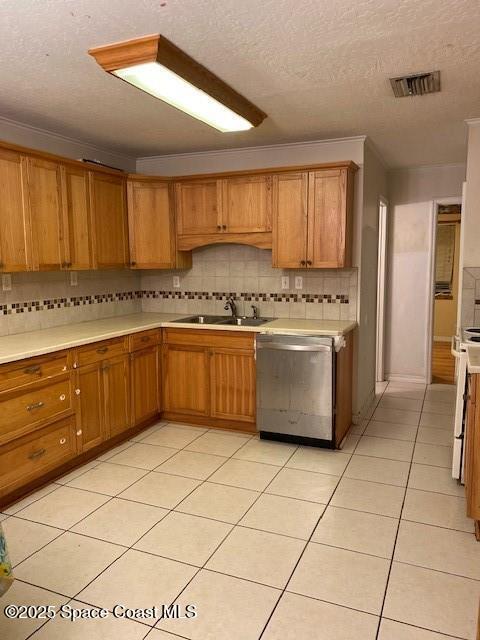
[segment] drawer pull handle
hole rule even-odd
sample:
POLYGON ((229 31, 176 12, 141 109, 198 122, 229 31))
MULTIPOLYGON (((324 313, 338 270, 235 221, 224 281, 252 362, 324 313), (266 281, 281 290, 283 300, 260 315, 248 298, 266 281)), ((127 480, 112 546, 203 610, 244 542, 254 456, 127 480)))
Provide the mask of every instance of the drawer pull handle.
POLYGON ((65 401, 66 397, 66 395, 65 394, 61 394, 59 397, 60 401, 65 401))
POLYGON ((34 366, 30 366, 24 369, 24 373, 27 374, 32 374, 41 373, 41 366, 37 365, 32 365, 34 366))
POLYGON ((38 401, 38 402, 27 405, 26 409, 30 412, 31 411, 38 409, 44 406, 44 402, 40 401, 38 401))
POLYGON ((47 449, 43 448, 33 452, 28 456, 30 460, 34 460, 39 458, 45 454, 47 449))
POLYGON ((97 353, 100 354, 106 353, 108 351, 108 347, 101 347, 96 350, 97 353))
POLYGON ((60 442, 61 445, 64 445, 66 442, 66 438, 64 437, 62 437, 59 442, 60 442))

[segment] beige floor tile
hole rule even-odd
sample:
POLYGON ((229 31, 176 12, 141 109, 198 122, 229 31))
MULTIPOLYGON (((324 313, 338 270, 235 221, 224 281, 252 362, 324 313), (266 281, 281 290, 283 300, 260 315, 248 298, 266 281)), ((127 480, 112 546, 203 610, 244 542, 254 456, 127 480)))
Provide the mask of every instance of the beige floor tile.
POLYGON ((68 601, 68 598, 57 594, 23 582, 17 579, 13 584, 6 594, 2 596, 0 609, 0 637, 3 640, 24 640, 29 637, 32 632, 40 627, 46 621, 39 619, 9 619, 3 614, 4 608, 8 605, 22 605, 26 604, 34 606, 43 606, 50 605, 58 607, 68 601))
POLYGON ((154 433, 160 429, 168 424, 168 423, 164 421, 159 421, 161 422, 156 423, 148 428, 141 431, 130 439, 130 441, 140 441, 146 437, 154 433))
POLYGON ((368 425, 365 431, 364 435, 378 437, 409 441, 415 441, 417 430, 417 426, 412 426, 386 422, 372 421, 368 425))
POLYGON ((172 634, 171 634, 161 630, 157 629, 152 629, 152 630, 148 637, 148 640, 178 640, 180 636, 172 634))
POLYGON ((97 457, 96 461, 106 461, 121 452, 127 449, 133 445, 133 441, 128 441, 124 442, 117 446, 113 448, 108 450, 101 455, 97 457))
POLYGON ((52 483, 34 492, 18 501, 15 502, 11 505, 3 510, 5 514, 9 515, 13 515, 17 513, 26 507, 49 494, 59 489, 59 485, 52 483))
POLYGON ((192 640, 257 640, 261 633, 281 593, 279 590, 232 577, 204 570, 200 570, 179 598, 179 603, 195 603, 199 614, 197 618, 177 620, 161 620, 157 626, 162 629, 192 640))
MULTIPOLYGON (((74 622, 59 616, 40 629, 35 636, 35 640, 84 640, 88 637, 88 640, 143 640, 148 629, 145 625, 125 618, 116 618, 112 616, 95 619, 78 619, 74 622)), ((67 604, 73 609, 82 610, 91 610, 95 608, 74 600, 67 604)))
POLYGON ((417 384, 411 384, 389 383, 385 391, 384 397, 388 396, 389 397, 401 398, 410 399, 423 400, 425 393, 425 386, 417 384))
POLYGON ((236 437, 226 434, 215 432, 207 432, 199 437, 188 445, 186 449, 190 451, 194 451, 216 455, 224 456, 228 457, 232 455, 241 448, 244 443, 250 439, 249 437, 236 437))
POLYGON ((312 541, 385 558, 391 558, 393 551, 398 524, 397 519, 330 506, 325 511, 312 536, 312 541))
POLYGON ((270 484, 265 491, 268 494, 272 494, 326 504, 332 495, 340 478, 336 476, 297 469, 283 468, 270 484))
POLYGON ((332 450, 327 450, 314 447, 299 447, 298 449, 289 460, 286 465, 289 468, 293 468, 302 470, 339 476, 343 473, 350 459, 350 454, 332 450))
POLYGON ((389 395, 387 394, 382 397, 379 403, 379 408, 387 408, 398 409, 406 411, 411 411, 418 412, 422 411, 423 399, 417 399, 398 397, 394 395, 389 395))
POLYGON ((214 455, 189 451, 184 450, 178 452, 172 457, 158 467, 156 471, 202 480, 207 478, 223 464, 228 458, 214 455))
POLYGON ((27 520, 25 520, 12 516, 2 524, 8 544, 8 549, 11 562, 13 567, 63 533, 62 530, 27 520))
POLYGON ((377 421, 390 422, 407 425, 415 426, 419 425, 420 413, 418 412, 382 407, 378 407, 373 415, 373 420, 377 421))
POLYGON ((364 432, 367 426, 369 421, 367 420, 363 420, 358 424, 353 424, 351 425, 349 433, 355 435, 362 435, 364 432))
POLYGON ((19 517, 28 519, 59 528, 68 529, 109 500, 110 499, 106 496, 65 486, 61 486, 57 490, 34 502, 17 513, 19 517))
POLYGON ((410 462, 413 453, 414 443, 402 440, 392 440, 385 438, 372 437, 363 435, 355 451, 356 455, 364 455, 374 457, 410 462))
POLYGON ((273 587, 284 588, 305 546, 304 541, 267 532, 240 527, 235 527, 206 564, 206 568, 233 576, 258 582, 273 587))
POLYGON ((324 509, 324 505, 286 497, 266 494, 262 494, 242 519, 239 524, 244 526, 303 539, 308 539, 324 509))
POLYGON ((177 505, 201 483, 197 480, 156 472, 151 472, 120 494, 120 497, 126 499, 168 509, 172 509, 177 505))
POLYGON ((439 403, 450 404, 454 404, 455 400, 456 390, 454 385, 441 385, 433 386, 427 388, 425 396, 425 401, 439 403))
POLYGON ((449 468, 433 467, 429 465, 423 465, 414 463, 411 468, 408 485, 411 488, 447 494, 461 497, 465 497, 465 488, 452 478, 451 470, 449 468))
POLYGON ((372 615, 298 595, 286 592, 282 597, 272 616, 263 635, 261 640, 352 640, 356 638, 360 640, 375 640, 378 618, 372 615))
POLYGON ((354 454, 345 471, 344 477, 400 486, 406 486, 410 464, 407 462, 400 461, 354 454))
POLYGON ((347 478, 343 478, 340 483, 333 496, 331 502, 332 505, 370 513, 398 518, 401 510, 405 489, 401 487, 347 478))
POLYGON ((430 414, 440 414, 445 415, 454 416, 455 409, 455 405, 454 401, 450 402, 442 402, 425 400, 422 410, 430 414))
POLYGON ((421 416, 420 422, 420 426, 429 427, 439 429, 453 430, 454 419, 452 415, 444 415, 436 413, 431 413, 423 412, 421 416))
POLYGON ((178 428, 170 425, 167 425, 142 439, 143 444, 158 445, 180 449, 188 445, 205 432, 205 430, 196 431, 196 430, 178 428))
POLYGON ((215 472, 208 480, 211 482, 260 491, 264 490, 280 469, 276 466, 243 460, 230 459, 215 472))
POLYGON ((418 567, 394 562, 392 566, 383 614, 386 617, 435 631, 471 640, 475 638, 480 592, 480 582, 418 567))
POLYGON ((55 483, 65 485, 71 481, 71 480, 75 479, 84 474, 88 471, 94 468, 100 464, 100 460, 94 460, 83 465, 60 477, 55 479, 55 483))
MULTIPOLYGON (((133 550, 129 550, 78 595, 78 600, 97 606, 111 609, 114 605, 119 603, 132 608, 142 608, 171 603, 196 573, 196 568, 182 563, 133 550)), ((155 619, 144 619, 145 623, 153 626, 155 619)))
POLYGON ((126 550, 122 547, 76 534, 67 532, 33 555, 15 568, 15 575, 20 579, 65 595, 74 596, 126 550))
POLYGON ((275 442, 253 438, 243 446, 232 456, 237 459, 249 460, 255 462, 283 466, 289 459, 298 447, 295 445, 285 443, 275 442))
POLYGON ((287 587, 288 591, 316 598, 376 615, 380 613, 390 565, 390 561, 385 559, 314 543, 310 543, 302 557, 287 587))
POLYGON ((147 531, 162 519, 168 512, 168 510, 145 504, 114 498, 72 528, 72 531, 120 545, 131 546, 147 531))
POLYGON ((9 517, 7 514, 1 513, 0 514, 0 522, 4 520, 9 517))
POLYGON ((117 454, 108 460, 108 463, 130 466, 147 470, 152 470, 177 453, 177 449, 160 446, 156 446, 140 443, 134 443, 131 447, 117 454))
POLYGON ((167 516, 144 536, 134 547, 139 550, 201 567, 231 530, 232 526, 224 523, 209 519, 171 511, 167 516))
POLYGON ((453 440, 453 436, 450 430, 444 429, 439 429, 421 426, 418 430, 417 438, 417 442, 431 444, 447 446, 451 446, 453 440))
POLYGON ((408 625, 387 619, 383 618, 381 624, 378 640, 451 640, 453 636, 447 636, 408 625))
POLYGON ((211 518, 225 522, 235 524, 244 516, 246 512, 260 494, 254 491, 206 482, 200 486, 182 502, 178 505, 177 510, 181 512, 211 518))
POLYGON ((67 486, 108 495, 113 496, 117 495, 138 480, 148 472, 146 470, 106 463, 100 463, 98 466, 88 471, 88 472, 69 482, 67 486))
POLYGON ((353 453, 360 439, 360 435, 349 433, 344 439, 341 444, 341 452, 346 453, 353 453))
POLYGON ((402 514, 403 519, 462 531, 473 532, 473 521, 466 516, 466 499, 458 497, 413 489, 408 489, 402 514))
MULTIPOLYGON (((447 446, 422 443, 417 442, 414 449, 413 462, 423 464, 447 468, 451 468, 452 464, 453 448, 447 446)), ((450 435, 453 441, 453 431, 450 435)))
POLYGON ((395 560, 473 579, 480 580, 480 548, 473 534, 402 520, 395 550, 395 560))

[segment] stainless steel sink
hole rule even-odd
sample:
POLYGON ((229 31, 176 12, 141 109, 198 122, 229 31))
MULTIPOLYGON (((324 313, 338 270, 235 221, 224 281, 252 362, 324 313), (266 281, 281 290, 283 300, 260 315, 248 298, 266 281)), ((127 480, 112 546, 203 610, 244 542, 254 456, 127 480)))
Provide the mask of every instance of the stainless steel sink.
POLYGON ((178 323, 199 324, 232 325, 237 326, 250 326, 252 327, 259 326, 273 319, 271 318, 255 318, 242 316, 242 317, 223 316, 207 315, 197 315, 183 318, 173 321, 178 323))
POLYGON ((240 317, 234 318, 232 317, 227 320, 221 323, 222 324, 232 325, 239 326, 252 326, 250 327, 260 326, 269 321, 273 318, 260 318, 244 317, 240 317))

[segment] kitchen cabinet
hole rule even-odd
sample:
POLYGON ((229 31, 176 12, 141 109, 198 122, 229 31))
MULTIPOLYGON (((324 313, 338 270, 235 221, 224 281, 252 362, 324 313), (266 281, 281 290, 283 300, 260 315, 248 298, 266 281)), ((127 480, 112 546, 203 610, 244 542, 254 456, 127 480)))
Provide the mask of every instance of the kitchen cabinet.
POLYGON ((354 166, 351 162, 344 167, 320 169, 313 171, 281 174, 274 177, 274 207, 273 266, 283 268, 341 268, 351 266, 353 187, 354 166))
POLYGON ((104 411, 104 390, 102 366, 102 362, 97 362, 77 369, 75 376, 75 383, 77 398, 77 409, 76 414, 78 435, 81 436, 80 441, 80 449, 84 452, 102 443, 106 438, 105 420, 104 411))
POLYGON ((113 359, 108 360, 103 364, 102 368, 104 379, 105 415, 105 424, 107 437, 111 438, 127 430, 130 426, 130 380, 129 357, 127 354, 113 359))
POLYGON ((272 177, 268 175, 253 175, 228 178, 222 181, 223 192, 222 197, 221 219, 222 231, 228 233, 248 233, 271 232, 272 228, 272 177))
POLYGON ((175 183, 175 192, 178 236, 204 235, 214 234, 221 230, 221 225, 219 211, 221 204, 221 182, 217 180, 197 180, 190 182, 175 183))
POLYGON ((475 520, 475 533, 478 541, 480 538, 480 385, 479 378, 480 374, 470 374, 468 384, 468 394, 466 424, 465 484, 467 505, 467 516, 475 520))
POLYGON ((93 253, 93 233, 90 206, 88 171, 73 165, 61 166, 64 235, 62 267, 71 270, 84 270, 94 268, 95 264, 93 253))
POLYGON ((160 380, 160 355, 159 348, 157 345, 136 351, 130 355, 131 362, 130 366, 131 386, 131 409, 132 417, 131 422, 132 426, 136 426, 146 422, 151 418, 158 414, 160 410, 161 389, 160 380))
POLYGON ((29 216, 27 190, 27 157, 15 151, 0 148, 0 180, 2 187, 2 192, 0 200, 0 271, 10 272, 27 271, 33 267, 31 252, 30 220, 29 216))
POLYGON ((97 268, 101 269, 120 268, 127 266, 128 260, 128 242, 126 196, 126 179, 121 175, 110 174, 90 171, 89 176, 89 184, 90 206, 92 215, 95 263, 97 268))
POLYGON ((215 348, 209 352, 210 362, 211 410, 211 415, 216 418, 255 423, 255 388, 256 384, 254 355, 251 350, 229 349, 215 348))
POLYGON ((172 188, 169 182, 138 178, 128 180, 128 215, 130 258, 130 267, 136 269, 162 269, 185 268, 191 267, 191 252, 178 252, 176 248, 176 233, 172 193, 172 188))
POLYGON ((198 345, 164 344, 163 351, 164 399, 164 412, 192 417, 197 416, 206 417, 210 415, 209 383, 208 368, 208 348, 198 345))
POLYGON ((62 188, 61 169, 59 163, 35 157, 29 157, 27 161, 28 191, 28 202, 30 218, 32 259, 33 270, 59 270, 62 266, 62 261, 63 252, 62 248, 64 233, 63 229, 62 188))

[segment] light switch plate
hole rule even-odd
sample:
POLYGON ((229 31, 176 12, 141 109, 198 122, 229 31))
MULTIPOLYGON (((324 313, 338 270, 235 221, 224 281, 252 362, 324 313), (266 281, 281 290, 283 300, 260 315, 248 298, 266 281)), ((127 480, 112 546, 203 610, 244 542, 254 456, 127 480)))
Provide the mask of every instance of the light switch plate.
POLYGON ((303 290, 303 277, 301 276, 296 276, 295 279, 295 289, 301 290, 302 288, 303 290))
POLYGON ((175 288, 179 288, 180 286, 180 280, 179 276, 173 276, 173 287, 175 288))
POLYGON ((290 287, 290 281, 289 276, 282 276, 281 279, 281 286, 282 290, 288 290, 290 287))
POLYGON ((78 284, 78 273, 75 271, 71 271, 70 274, 70 285, 73 286, 77 286, 78 284))
POLYGON ((12 289, 12 283, 11 274, 5 273, 6 274, 2 274, 2 290, 5 291, 11 291, 12 289))

